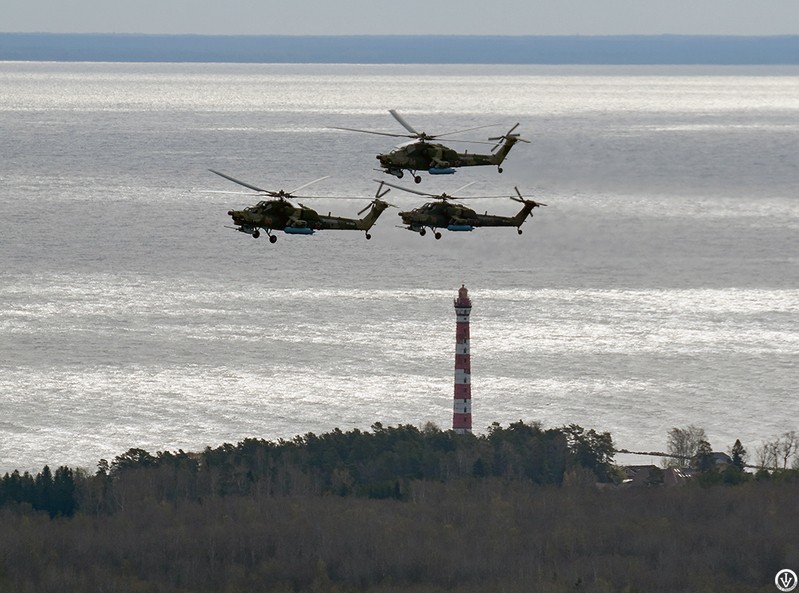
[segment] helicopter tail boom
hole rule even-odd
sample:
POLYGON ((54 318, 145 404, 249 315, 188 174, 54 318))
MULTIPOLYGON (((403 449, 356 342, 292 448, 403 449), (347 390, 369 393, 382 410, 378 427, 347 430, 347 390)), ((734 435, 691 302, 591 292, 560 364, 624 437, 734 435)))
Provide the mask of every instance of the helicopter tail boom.
POLYGON ((380 216, 390 205, 390 204, 379 198, 375 198, 370 204, 369 212, 362 218, 357 220, 357 229, 366 231, 370 230, 380 216))

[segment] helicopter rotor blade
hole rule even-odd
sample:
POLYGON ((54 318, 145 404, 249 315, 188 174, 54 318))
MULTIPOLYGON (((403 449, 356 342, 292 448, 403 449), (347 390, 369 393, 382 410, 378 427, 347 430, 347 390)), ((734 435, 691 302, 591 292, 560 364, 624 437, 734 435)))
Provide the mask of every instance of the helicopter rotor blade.
POLYGON ((220 172, 212 169, 208 169, 209 171, 233 182, 242 186, 250 189, 255 191, 265 193, 271 195, 275 193, 269 190, 263 189, 248 183, 242 181, 220 172))
POLYGON ((421 133, 414 129, 398 112, 393 109, 390 109, 389 112, 404 128, 413 134, 418 137, 426 135, 423 133, 421 133))
POLYGON ((452 131, 436 134, 428 134, 424 132, 419 132, 412 127, 397 111, 393 109, 389 111, 394 118, 404 127, 416 137, 423 140, 432 140, 440 137, 462 133, 494 126, 499 124, 491 124, 452 131))
POLYGON ((382 191, 385 184, 385 182, 380 180, 380 184, 375 194, 375 199, 380 199, 391 191, 391 190, 392 189, 388 188, 384 191, 382 191))
MULTIPOLYGON (((356 214, 359 216, 371 208, 373 208, 379 204, 377 203, 382 203, 387 207, 391 207, 398 208, 398 206, 384 201, 379 198, 375 198, 365 207, 356 214)), ((385 195, 386 191, 383 195, 385 195)))
POLYGON ((285 194, 290 196, 296 192, 304 188, 323 180, 328 178, 331 176, 324 176, 322 177, 306 183, 288 192, 284 192, 285 194))
MULTIPOLYGON (((436 134, 428 134, 424 132, 420 132, 411 126, 395 109, 390 109, 389 112, 410 134, 402 134, 352 128, 337 126, 329 126, 329 129, 333 129, 358 132, 400 138, 409 138, 416 139, 423 142, 436 139, 437 138, 495 126, 500 124, 492 124, 479 126, 436 134)), ((453 139, 449 142, 464 142, 482 144, 493 144, 493 142, 488 142, 477 140, 463 140, 453 139)))
POLYGON ((375 182, 408 192, 427 197, 437 197, 433 194, 427 193, 412 189, 407 188, 387 182, 386 181, 374 180, 375 182))
POLYGON ((494 141, 503 139, 507 136, 510 136, 513 132, 520 124, 516 123, 507 133, 501 136, 495 137, 491 137, 488 139, 494 141))
POLYGON ((258 196, 263 194, 257 193, 240 191, 228 190, 212 190, 194 189, 189 190, 193 193, 216 194, 220 194, 239 195, 258 196))
POLYGON ((482 129, 490 127, 494 127, 501 124, 491 124, 487 125, 483 125, 475 127, 453 131, 427 136, 430 138, 436 138, 456 134, 462 133, 475 130, 482 129))
MULTIPOLYGON (((523 197, 517 186, 514 186, 517 196, 509 196, 514 201, 526 204, 533 204, 533 207, 547 206, 547 204, 541 203, 531 199, 527 199, 523 197)), ((532 215, 532 211, 530 214, 532 215)))
POLYGON ((477 182, 474 181, 472 182, 470 182, 463 186, 457 189, 449 195, 451 196, 449 197, 453 196, 464 189, 465 189, 477 182))
POLYGON ((406 134, 402 134, 383 132, 368 130, 350 128, 342 127, 332 126, 329 128, 333 129, 366 133, 385 136, 401 138, 416 138, 416 135, 406 134))
MULTIPOLYGON (((496 142, 478 140, 456 139, 451 139, 449 138, 446 140, 447 144, 454 143, 459 143, 480 144, 489 145, 493 146, 496 142)), ((438 138, 438 136, 428 136, 427 139, 434 139, 438 138)))
POLYGON ((514 131, 520 124, 517 122, 507 133, 501 136, 495 137, 490 137, 488 140, 497 142, 491 150, 492 153, 497 150, 502 144, 505 141, 512 137, 515 137, 517 141, 529 143, 529 141, 520 137, 519 133, 513 134, 514 131))

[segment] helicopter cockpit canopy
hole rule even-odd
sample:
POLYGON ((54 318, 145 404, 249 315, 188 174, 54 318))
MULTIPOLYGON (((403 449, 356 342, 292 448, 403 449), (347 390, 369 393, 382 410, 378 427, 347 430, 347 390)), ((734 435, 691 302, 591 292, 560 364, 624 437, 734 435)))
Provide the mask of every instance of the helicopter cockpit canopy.
POLYGON ((410 154, 416 151, 419 147, 419 142, 416 140, 412 140, 410 141, 401 143, 394 148, 389 154, 403 152, 410 154))

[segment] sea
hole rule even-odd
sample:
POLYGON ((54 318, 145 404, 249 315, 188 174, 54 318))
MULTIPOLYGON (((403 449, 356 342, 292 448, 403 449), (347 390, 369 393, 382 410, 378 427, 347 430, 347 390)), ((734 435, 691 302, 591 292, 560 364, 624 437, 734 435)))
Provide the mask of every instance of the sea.
MULTIPOLYGON (((156 451, 198 451, 247 438, 290 439, 297 435, 405 424, 451 427, 455 338, 454 298, 463 284, 472 299, 471 350, 474 433, 521 420, 553 427, 573 424, 611 434, 618 449, 663 452, 671 428, 702 427, 715 451, 727 451, 738 438, 753 458, 762 443, 799 428, 799 74, 797 66, 575 66, 223 64, 0 62, 0 472, 66 465, 89 470, 133 447, 156 451), (371 232, 321 231, 312 236, 278 235, 276 244, 231 230, 228 211, 256 203, 261 197, 208 171, 213 168, 260 188, 288 191, 327 175, 302 191, 302 203, 324 213, 355 217, 385 180, 425 193, 471 197, 521 195, 544 203, 522 227, 444 233, 440 240, 401 229, 397 212, 420 206, 431 198, 394 189, 384 198, 392 203, 371 232), (453 148, 485 153, 491 146, 457 142, 505 134, 516 122, 522 138, 502 166, 461 169, 454 175, 424 177, 419 185, 377 172, 375 156, 408 139, 338 130, 334 126, 403 134, 387 110, 396 109, 416 130, 436 135, 489 124, 493 127, 440 138, 453 148)), ((469 201, 476 210, 512 216, 521 206, 506 198, 469 201)), ((633 456, 633 463, 658 463, 655 457, 633 456)))

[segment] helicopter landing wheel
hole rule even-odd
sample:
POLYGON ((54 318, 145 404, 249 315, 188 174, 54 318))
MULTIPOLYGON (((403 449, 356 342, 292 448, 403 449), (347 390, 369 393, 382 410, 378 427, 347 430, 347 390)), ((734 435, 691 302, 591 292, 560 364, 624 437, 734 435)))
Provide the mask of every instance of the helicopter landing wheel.
POLYGON ((436 240, 440 240, 441 238, 441 233, 439 232, 435 232, 434 236, 436 240))
POLYGON ((365 236, 366 239, 369 240, 371 239, 371 235, 368 233, 366 233, 365 236))
POLYGON ((414 176, 414 182, 418 184, 421 183, 421 177, 417 175, 418 176, 414 176))
POLYGON ((395 173, 396 177, 399 179, 403 178, 404 174, 404 171, 400 170, 399 171, 395 173))
POLYGON ((254 230, 252 234, 252 236, 255 240, 256 239, 260 237, 260 231, 258 230, 254 230))
POLYGON ((518 234, 520 235, 524 234, 523 233, 522 229, 517 229, 518 234))
POLYGON ((502 167, 498 167, 498 173, 502 174, 501 173, 503 172, 503 168, 502 167))
POLYGON ((423 228, 419 231, 419 235, 422 237, 426 235, 426 230, 423 228))
POLYGON ((270 243, 274 243, 273 244, 277 241, 277 236, 273 235, 271 235, 269 239, 270 243))

